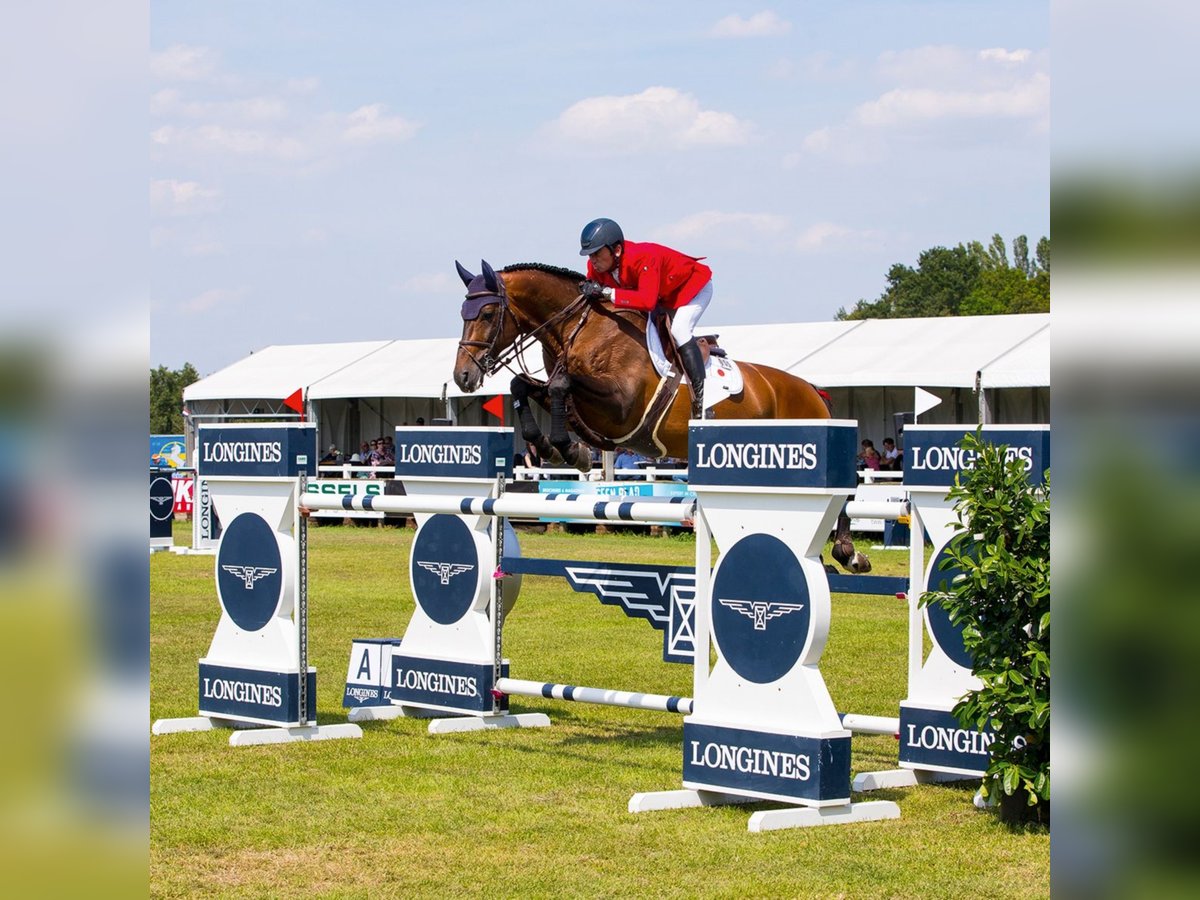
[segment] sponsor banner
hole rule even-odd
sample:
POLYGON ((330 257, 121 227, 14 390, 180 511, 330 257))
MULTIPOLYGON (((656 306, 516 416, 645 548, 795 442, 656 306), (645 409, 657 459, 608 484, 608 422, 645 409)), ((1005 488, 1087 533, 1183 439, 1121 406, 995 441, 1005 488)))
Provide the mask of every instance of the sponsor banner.
MULTIPOLYGON (((284 725, 299 725, 299 674, 295 672, 276 672, 210 664, 201 659, 199 666, 199 711, 201 715, 284 725)), ((316 718, 316 671, 309 671, 307 690, 308 721, 314 722, 316 718)))
POLYGON ((150 533, 151 543, 170 545, 173 541, 174 495, 170 470, 150 471, 149 495, 150 533))
POLYGON ((963 728, 949 711, 924 708, 902 703, 900 711, 900 738, 899 759, 901 763, 920 768, 943 769, 982 775, 990 764, 990 747, 994 737, 991 732, 963 728))
POLYGON ((778 734, 696 723, 685 720, 683 729, 684 747, 683 781, 688 787, 721 791, 731 790, 743 795, 793 799, 797 801, 848 801, 850 796, 850 737, 818 738, 778 734))
MULTIPOLYGON (((974 465, 974 454, 959 447, 964 435, 975 432, 975 428, 957 427, 927 427, 909 425, 904 429, 904 473, 903 482, 904 486, 953 486, 956 474, 970 471, 974 465)), ((1009 428, 985 427, 982 435, 989 444, 1007 447, 1007 457, 1021 459, 1033 483, 1042 484, 1046 470, 1050 467, 1050 432, 1048 428, 1013 427, 1009 428)))
POLYGON ((174 510, 176 516, 191 516, 194 508, 193 495, 195 480, 193 474, 176 472, 173 474, 174 510))
POLYGON ((179 468, 187 465, 186 461, 185 438, 181 433, 177 435, 150 435, 149 439, 150 461, 150 468, 179 468))
POLYGON ((194 499, 199 508, 198 516, 194 516, 194 527, 196 534, 196 548, 214 548, 223 530, 223 526, 213 506, 209 482, 202 478, 197 478, 199 485, 198 495, 194 493, 194 499))
POLYGON ((390 664, 392 649, 400 645, 400 638, 380 639, 355 639, 352 643, 343 703, 346 708, 385 706, 390 705, 390 664))
POLYGON ((202 425, 198 430, 196 465, 201 476, 294 477, 304 474, 316 476, 317 451, 316 425, 305 425, 281 426, 202 425))
POLYGON ((513 431, 507 428, 459 428, 399 427, 395 433, 395 477, 460 478, 494 479, 501 474, 512 477, 513 431))
POLYGON ((776 488, 856 488, 857 424, 853 422, 829 424, 725 424, 715 421, 711 423, 696 422, 689 427, 689 482, 690 486, 746 486, 776 488))
MULTIPOLYGON (((431 706, 480 713, 490 712, 493 708, 493 667, 489 664, 473 664, 408 656, 393 651, 391 669, 392 680, 391 699, 393 703, 431 706)), ((506 708, 506 702, 497 707, 501 709, 506 708)))
MULTIPOLYGON (((306 493, 327 496, 369 496, 376 497, 385 495, 386 481, 375 479, 341 479, 324 477, 319 479, 308 480, 306 493)), ((322 512, 318 510, 313 513, 322 512)))

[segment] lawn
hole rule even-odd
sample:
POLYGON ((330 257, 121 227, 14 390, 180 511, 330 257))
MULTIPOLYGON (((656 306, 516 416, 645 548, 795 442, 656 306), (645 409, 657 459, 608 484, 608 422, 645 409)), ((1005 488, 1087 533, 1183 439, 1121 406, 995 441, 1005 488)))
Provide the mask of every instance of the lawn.
MULTIPOLYGON (((630 814, 625 807, 632 793, 680 787, 681 723, 677 715, 515 697, 512 710, 547 712, 554 727, 431 737, 416 718, 363 724, 363 739, 234 749, 224 731, 151 737, 151 894, 155 896, 424 896, 1037 897, 1049 895, 1049 834, 1038 830, 1013 832, 970 804, 975 784, 931 785, 861 796, 899 802, 900 820, 758 834, 745 831, 749 812, 767 805, 630 814)), ((661 663, 662 633, 550 578, 528 576, 504 633, 513 677, 691 696, 691 667, 661 663)), ((322 724, 346 720, 341 701, 352 638, 401 636, 412 607, 407 565, 412 528, 332 526, 310 528, 310 663, 318 668, 318 717, 322 724)), ((198 659, 206 653, 218 616, 211 556, 151 556, 151 718, 195 715, 198 659)), ((895 598, 835 595, 832 629, 821 667, 836 705, 843 711, 894 716, 905 689, 906 606, 895 598)), ((695 546, 690 535, 523 533, 519 539, 525 556, 692 564, 695 546)), ((854 737, 853 771, 894 768, 897 745, 892 737, 854 737)), ((871 551, 879 574, 905 574, 907 552, 871 551)), ((186 526, 179 524, 175 542, 187 544, 186 526)))

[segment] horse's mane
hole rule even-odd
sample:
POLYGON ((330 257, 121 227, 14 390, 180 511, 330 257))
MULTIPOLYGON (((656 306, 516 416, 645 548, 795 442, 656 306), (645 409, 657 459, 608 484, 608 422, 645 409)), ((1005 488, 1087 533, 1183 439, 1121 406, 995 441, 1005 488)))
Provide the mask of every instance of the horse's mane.
POLYGON ((502 270, 503 273, 532 270, 570 280, 577 283, 585 279, 586 275, 565 268, 539 263, 523 263, 505 266, 502 270))

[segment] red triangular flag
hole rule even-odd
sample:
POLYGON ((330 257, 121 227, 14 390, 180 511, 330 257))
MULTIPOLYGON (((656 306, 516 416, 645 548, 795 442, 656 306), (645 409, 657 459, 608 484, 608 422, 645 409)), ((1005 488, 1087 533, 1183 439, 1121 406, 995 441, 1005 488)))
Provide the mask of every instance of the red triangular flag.
POLYGON ((289 396, 283 400, 284 405, 300 414, 302 419, 304 415, 303 388, 296 390, 289 396))
POLYGON ((483 410, 488 412, 500 419, 502 426, 504 423, 504 419, 505 399, 504 395, 497 395, 482 405, 483 410))

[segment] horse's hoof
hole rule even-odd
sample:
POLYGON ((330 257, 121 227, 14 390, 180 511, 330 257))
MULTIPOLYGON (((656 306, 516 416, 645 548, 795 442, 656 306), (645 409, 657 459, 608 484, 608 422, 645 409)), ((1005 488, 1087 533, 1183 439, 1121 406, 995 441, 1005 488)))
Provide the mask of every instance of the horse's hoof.
POLYGON ((590 471, 592 467, 592 461, 590 451, 581 445, 577 444, 571 449, 569 464, 582 473, 586 473, 590 471))
POLYGON ((859 551, 856 551, 853 559, 849 568, 854 574, 865 574, 871 571, 872 565, 868 557, 859 551))

